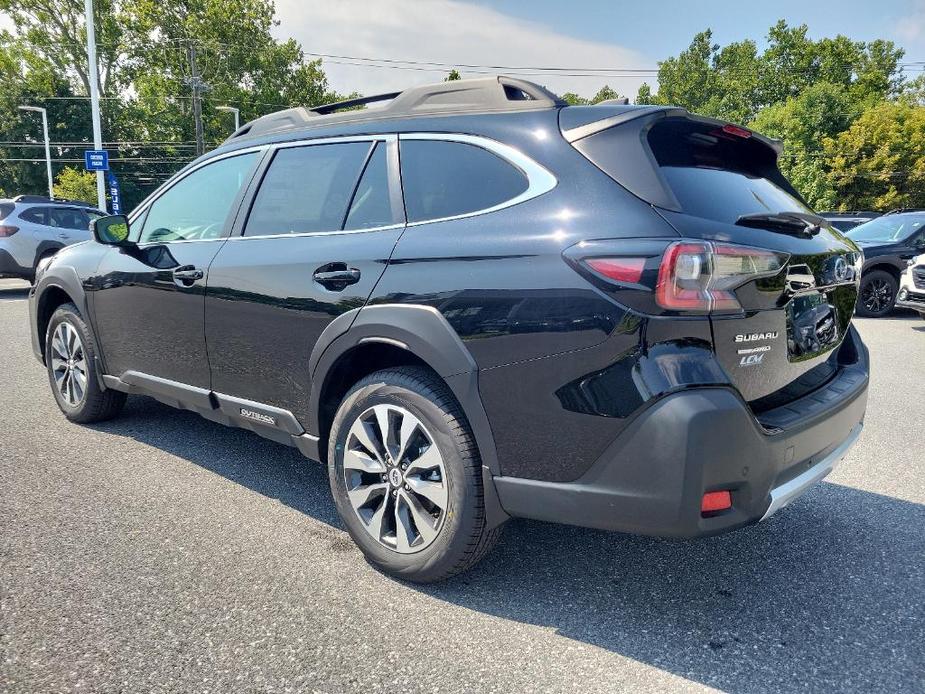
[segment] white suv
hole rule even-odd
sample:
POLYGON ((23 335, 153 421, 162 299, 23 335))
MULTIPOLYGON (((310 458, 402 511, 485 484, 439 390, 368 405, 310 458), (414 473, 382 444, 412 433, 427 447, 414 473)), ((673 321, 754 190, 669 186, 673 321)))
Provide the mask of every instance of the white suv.
POLYGON ((42 260, 51 256, 65 246, 90 239, 89 225, 90 221, 106 214, 81 202, 54 200, 46 197, 21 195, 13 199, 0 199, 0 277, 15 277, 33 282, 36 268, 42 260))
POLYGON ((925 253, 910 261, 907 268, 902 274, 896 304, 897 306, 918 311, 920 316, 925 320, 925 253))

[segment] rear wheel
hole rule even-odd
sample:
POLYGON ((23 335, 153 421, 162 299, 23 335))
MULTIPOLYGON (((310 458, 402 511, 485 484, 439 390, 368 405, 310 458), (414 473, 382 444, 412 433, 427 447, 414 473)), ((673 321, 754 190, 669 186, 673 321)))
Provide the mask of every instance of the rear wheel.
POLYGON ((896 299, 898 283, 894 277, 884 270, 875 270, 863 276, 861 281, 857 309, 858 315, 866 317, 881 317, 886 315, 893 309, 896 299))
POLYGON ((121 410, 127 397, 124 393, 112 390, 102 390, 94 367, 95 355, 93 343, 88 328, 74 304, 64 304, 57 309, 50 319, 46 335, 45 358, 50 384, 58 406, 69 420, 81 423, 89 423, 114 418, 121 410))
POLYGON ((487 529, 480 461, 472 434, 458 404, 443 382, 424 368, 404 367, 380 371, 361 380, 347 394, 334 417, 329 444, 329 479, 337 509, 351 536, 374 566, 387 573, 415 582, 430 582, 444 579, 472 567, 494 546, 501 528, 487 529))

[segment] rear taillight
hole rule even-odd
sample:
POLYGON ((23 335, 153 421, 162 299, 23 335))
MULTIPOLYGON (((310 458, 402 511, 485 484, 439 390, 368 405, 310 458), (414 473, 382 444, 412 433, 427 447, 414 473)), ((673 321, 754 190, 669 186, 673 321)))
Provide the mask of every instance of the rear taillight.
POLYGON ((608 279, 623 283, 639 283, 646 263, 646 257, 629 257, 627 258, 589 258, 584 261, 591 269, 608 279))
POLYGON ((0 238, 5 237, 9 237, 13 235, 19 231, 19 228, 15 226, 5 225, 0 225, 0 238))
POLYGON ((655 293, 656 304, 668 310, 697 312, 738 311, 742 308, 733 291, 744 284, 757 278, 776 275, 785 265, 790 255, 754 248, 723 243, 692 241, 682 241, 671 244, 664 253, 659 269, 655 293))

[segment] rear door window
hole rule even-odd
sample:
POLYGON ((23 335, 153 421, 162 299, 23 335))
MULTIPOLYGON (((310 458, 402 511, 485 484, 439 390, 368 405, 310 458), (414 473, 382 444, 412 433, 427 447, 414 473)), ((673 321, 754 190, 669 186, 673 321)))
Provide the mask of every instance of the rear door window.
POLYGON ((528 188, 528 181, 524 173, 504 159, 481 147, 465 143, 435 140, 402 140, 400 146, 400 164, 405 205, 408 222, 418 222, 456 216, 488 209, 518 196, 528 188))
POLYGON ((89 219, 83 210, 72 208, 52 208, 50 211, 50 225, 56 228, 61 228, 87 231, 89 227, 89 219))
POLYGON ((378 143, 366 166, 353 198, 344 229, 362 229, 390 225, 395 221, 390 201, 386 143, 378 143))
POLYGON ((365 141, 281 148, 274 156, 254 200, 244 231, 245 236, 273 235, 341 230, 362 168, 372 145, 365 141))

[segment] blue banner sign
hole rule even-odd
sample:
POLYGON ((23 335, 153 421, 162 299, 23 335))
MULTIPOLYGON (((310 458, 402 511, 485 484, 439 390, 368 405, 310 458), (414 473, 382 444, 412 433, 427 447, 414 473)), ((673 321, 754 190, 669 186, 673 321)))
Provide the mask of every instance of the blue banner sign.
POLYGON ((110 210, 111 214, 116 215, 122 214, 121 195, 120 187, 117 179, 112 172, 108 172, 108 186, 110 201, 110 210))

